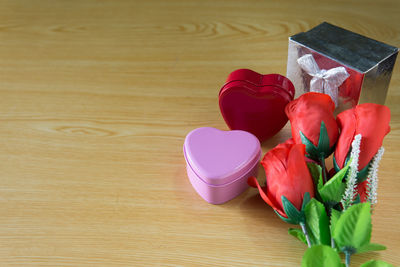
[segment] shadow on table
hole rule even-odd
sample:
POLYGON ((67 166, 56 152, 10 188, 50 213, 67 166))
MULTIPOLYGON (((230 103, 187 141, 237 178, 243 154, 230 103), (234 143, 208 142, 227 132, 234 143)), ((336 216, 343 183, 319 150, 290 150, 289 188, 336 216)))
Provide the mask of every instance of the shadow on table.
POLYGON ((262 223, 275 225, 282 222, 281 221, 270 206, 265 203, 258 193, 257 193, 245 199, 240 203, 239 208, 241 213, 245 216, 249 218, 257 224, 262 223))

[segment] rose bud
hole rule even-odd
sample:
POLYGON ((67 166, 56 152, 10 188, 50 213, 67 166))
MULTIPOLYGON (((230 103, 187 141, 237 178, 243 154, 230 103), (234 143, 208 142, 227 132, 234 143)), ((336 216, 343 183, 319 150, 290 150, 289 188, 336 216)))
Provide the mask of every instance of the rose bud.
MULTIPOLYGON (((390 120, 390 109, 383 105, 369 103, 365 103, 348 110, 341 112, 337 117, 337 121, 341 132, 335 149, 334 158, 334 164, 336 171, 342 169, 350 158, 351 144, 354 138, 357 134, 361 134, 361 140, 358 167, 359 172, 358 177, 358 182, 361 182, 365 180, 368 174, 369 163, 382 145, 384 137, 390 132, 390 128, 389 124, 390 120)), ((361 186, 365 186, 364 182, 361 186)), ((361 187, 361 191, 365 190, 361 187)))
POLYGON ((287 115, 290 121, 291 125, 292 136, 296 143, 300 144, 302 143, 306 145, 306 150, 309 157, 317 161, 321 161, 321 158, 327 158, 333 151, 333 149, 338 137, 338 127, 334 115, 335 105, 329 95, 319 93, 311 92, 302 95, 288 104, 285 109, 287 115))
POLYGON ((261 163, 265 170, 266 176, 266 185, 262 187, 260 185, 255 177, 250 177, 248 180, 248 184, 253 187, 257 187, 263 200, 274 209, 276 213, 284 219, 288 217, 285 211, 282 201, 284 196, 297 210, 301 210, 305 194, 308 193, 310 197, 314 197, 314 188, 313 181, 305 160, 305 146, 302 144, 293 144, 290 138, 286 143, 280 144, 268 152, 264 157, 261 163))

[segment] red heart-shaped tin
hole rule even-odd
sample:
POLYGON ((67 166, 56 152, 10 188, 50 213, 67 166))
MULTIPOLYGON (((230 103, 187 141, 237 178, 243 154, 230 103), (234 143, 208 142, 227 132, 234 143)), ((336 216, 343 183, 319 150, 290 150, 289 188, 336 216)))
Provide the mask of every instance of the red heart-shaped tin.
POLYGON ((233 130, 244 130, 253 134, 261 141, 265 140, 271 137, 281 130, 288 120, 284 110, 286 105, 293 100, 295 92, 294 86, 288 78, 278 74, 273 74, 263 75, 248 69, 240 69, 231 73, 228 77, 227 81, 220 91, 219 96, 219 104, 222 115, 229 128, 233 130))

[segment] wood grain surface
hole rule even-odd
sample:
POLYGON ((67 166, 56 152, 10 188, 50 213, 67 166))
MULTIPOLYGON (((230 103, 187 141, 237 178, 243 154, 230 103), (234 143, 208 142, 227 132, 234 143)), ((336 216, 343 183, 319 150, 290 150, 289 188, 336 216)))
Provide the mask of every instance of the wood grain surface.
MULTIPOLYGON (((168 1, 32 1, 0 1, 0 266, 95 266, 299 266, 306 247, 287 234, 288 224, 283 223, 261 199, 255 189, 249 189, 239 197, 223 205, 209 205, 195 193, 186 176, 182 147, 185 135, 194 128, 205 126, 227 129, 219 111, 217 99, 219 89, 230 72, 238 68, 250 68, 262 73, 286 73, 287 47, 289 36, 326 21, 398 47, 400 43, 400 4, 399 0, 333 1, 326 2, 316 1, 168 1)), ((400 151, 400 69, 398 63, 394 70, 386 104, 392 109, 391 132, 384 141, 386 152, 380 167, 379 203, 373 217, 373 241, 388 246, 386 251, 353 256, 351 266, 358 266, 369 259, 383 259, 395 265, 400 262, 400 151)), ((263 144, 264 152, 291 136, 287 125, 278 135, 263 144)))

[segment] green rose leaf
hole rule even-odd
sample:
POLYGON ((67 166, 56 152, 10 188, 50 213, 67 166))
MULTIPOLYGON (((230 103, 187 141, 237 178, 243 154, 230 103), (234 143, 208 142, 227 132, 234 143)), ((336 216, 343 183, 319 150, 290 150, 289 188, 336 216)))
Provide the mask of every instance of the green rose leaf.
POLYGON ((337 173, 328 181, 323 185, 321 184, 323 183, 318 183, 318 191, 321 197, 324 202, 338 203, 341 199, 346 187, 346 185, 343 181, 344 177, 345 177, 350 166, 348 163, 346 166, 337 173))
POLYGON ((317 186, 318 195, 320 190, 321 188, 322 190, 323 184, 324 186, 322 174, 319 178, 317 186))
POLYGON ((322 170, 320 166, 318 164, 310 162, 307 162, 307 166, 309 170, 315 184, 317 184, 320 177, 321 175, 322 177, 322 170))
POLYGON ((394 266, 381 260, 371 260, 361 265, 360 267, 394 267, 394 266))
POLYGON ((309 248, 307 249, 303 256, 301 267, 341 267, 345 266, 341 262, 340 256, 338 254, 335 250, 328 246, 322 245, 316 245, 309 248))
POLYGON ((353 205, 344 212, 342 214, 335 224, 333 231, 333 237, 339 249, 343 251, 350 248, 353 249, 358 249, 368 244, 370 240, 371 236, 372 227, 371 222, 370 203, 361 203, 353 205))
POLYGON ((341 216, 341 212, 335 209, 331 209, 330 226, 331 230, 331 234, 333 237, 333 232, 338 220, 339 220, 340 216, 341 216))
POLYGON ((383 245, 382 245, 374 243, 370 243, 368 244, 367 244, 358 249, 357 248, 357 253, 363 253, 373 251, 377 251, 384 250, 387 248, 383 245))
POLYGON ((329 220, 327 215, 325 209, 324 205, 315 199, 311 199, 306 206, 304 210, 306 225, 310 238, 311 244, 314 245, 324 244, 325 245, 330 245, 331 242, 330 237, 329 220))
POLYGON ((303 230, 291 228, 288 231, 288 233, 296 238, 302 242, 307 245, 306 237, 305 236, 303 232, 301 231, 303 230))
POLYGON ((320 182, 322 186, 322 169, 319 165, 315 163, 307 162, 307 166, 313 179, 313 180, 315 187, 315 196, 318 200, 322 200, 317 189, 319 188, 317 187, 319 183, 320 182))

